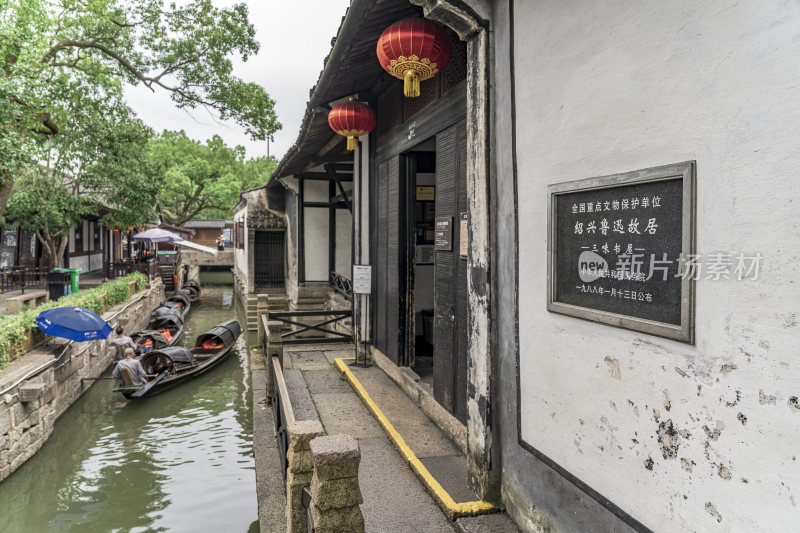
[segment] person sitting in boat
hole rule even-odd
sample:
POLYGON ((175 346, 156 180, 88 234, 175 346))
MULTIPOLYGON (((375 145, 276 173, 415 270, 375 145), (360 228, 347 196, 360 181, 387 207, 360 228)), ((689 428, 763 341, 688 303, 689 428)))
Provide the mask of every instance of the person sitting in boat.
POLYGON ((117 362, 123 358, 123 354, 122 350, 127 347, 129 347, 135 350, 136 346, 133 342, 131 337, 124 335, 124 329, 120 326, 118 326, 115 331, 117 335, 116 339, 110 340, 106 339, 107 346, 114 346, 116 349, 116 357, 117 362))
POLYGON ((139 386, 144 384, 147 380, 146 374, 139 360, 134 358, 135 353, 133 349, 127 347, 124 351, 124 359, 120 360, 115 367, 112 373, 112 377, 123 380, 121 373, 123 369, 127 370, 133 382, 132 384, 139 386))

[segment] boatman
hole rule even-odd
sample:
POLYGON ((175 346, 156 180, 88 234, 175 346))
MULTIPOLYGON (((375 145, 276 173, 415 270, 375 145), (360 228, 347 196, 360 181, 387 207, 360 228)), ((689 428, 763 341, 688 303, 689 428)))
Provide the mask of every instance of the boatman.
POLYGON ((112 373, 113 378, 121 379, 121 374, 120 372, 123 368, 128 370, 133 381, 133 384, 138 386, 142 385, 147 381, 145 372, 139 360, 134 358, 135 353, 133 349, 127 347, 124 351, 124 359, 120 360, 115 367, 112 373))
POLYGON ((137 349, 131 337, 124 335, 124 331, 122 327, 118 326, 115 331, 117 335, 117 338, 110 340, 106 340, 107 345, 116 347, 116 360, 118 361, 122 359, 122 352, 123 348, 128 347, 134 350, 137 349))

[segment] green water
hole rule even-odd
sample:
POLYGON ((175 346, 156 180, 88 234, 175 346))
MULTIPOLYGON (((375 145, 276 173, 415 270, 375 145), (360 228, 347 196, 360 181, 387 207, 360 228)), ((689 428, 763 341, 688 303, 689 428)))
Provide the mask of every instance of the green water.
MULTIPOLYGON (((152 398, 129 402, 112 391, 113 381, 98 381, 56 422, 53 435, 34 457, 0 485, 0 533, 77 532, 243 532, 258 531, 252 436, 251 392, 246 353, 246 334, 242 335, 232 353, 223 363, 202 376, 152 398)), ((189 345, 199 333, 234 316, 244 325, 234 301, 232 285, 203 285, 203 301, 193 304, 184 329, 183 345, 189 345)), ((221 281, 215 272, 214 282, 221 281)))

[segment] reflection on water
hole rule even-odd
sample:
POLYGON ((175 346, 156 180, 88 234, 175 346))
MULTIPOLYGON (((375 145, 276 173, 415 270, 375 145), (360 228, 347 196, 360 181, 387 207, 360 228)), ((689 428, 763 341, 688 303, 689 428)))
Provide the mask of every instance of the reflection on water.
MULTIPOLYGON (((246 355, 246 333, 226 361, 201 377, 152 398, 131 402, 112 392, 113 381, 98 381, 56 423, 54 433, 38 454, 0 485, 0 532, 105 532, 245 532, 258 530, 252 440, 252 413, 246 355)), ((203 300, 191 308, 184 335, 184 345, 191 345, 198 334, 238 314, 234 304, 232 286, 203 286, 203 300)))

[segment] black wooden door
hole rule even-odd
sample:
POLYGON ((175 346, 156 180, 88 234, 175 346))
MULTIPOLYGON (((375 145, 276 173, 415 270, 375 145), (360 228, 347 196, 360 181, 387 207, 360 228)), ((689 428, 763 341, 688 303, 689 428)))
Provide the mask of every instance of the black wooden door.
POLYGON ((373 297, 375 317, 373 334, 375 345, 397 365, 405 365, 404 350, 400 347, 404 337, 404 320, 405 311, 401 312, 401 295, 405 289, 405 270, 401 277, 401 248, 403 244, 403 223, 401 172, 401 156, 398 155, 378 164, 375 209, 375 228, 376 234, 373 265, 375 269, 373 297))
POLYGON ((255 289, 284 287, 284 255, 285 235, 283 231, 258 231, 254 232, 253 264, 255 289))
POLYGON ((434 293, 435 307, 434 330, 434 395, 438 402, 454 414, 462 422, 466 421, 467 365, 467 324, 468 302, 466 257, 461 257, 459 244, 461 236, 461 214, 467 212, 466 177, 466 123, 462 121, 436 136, 436 188, 435 203, 436 217, 452 217, 452 250, 435 250, 435 280, 434 293))

